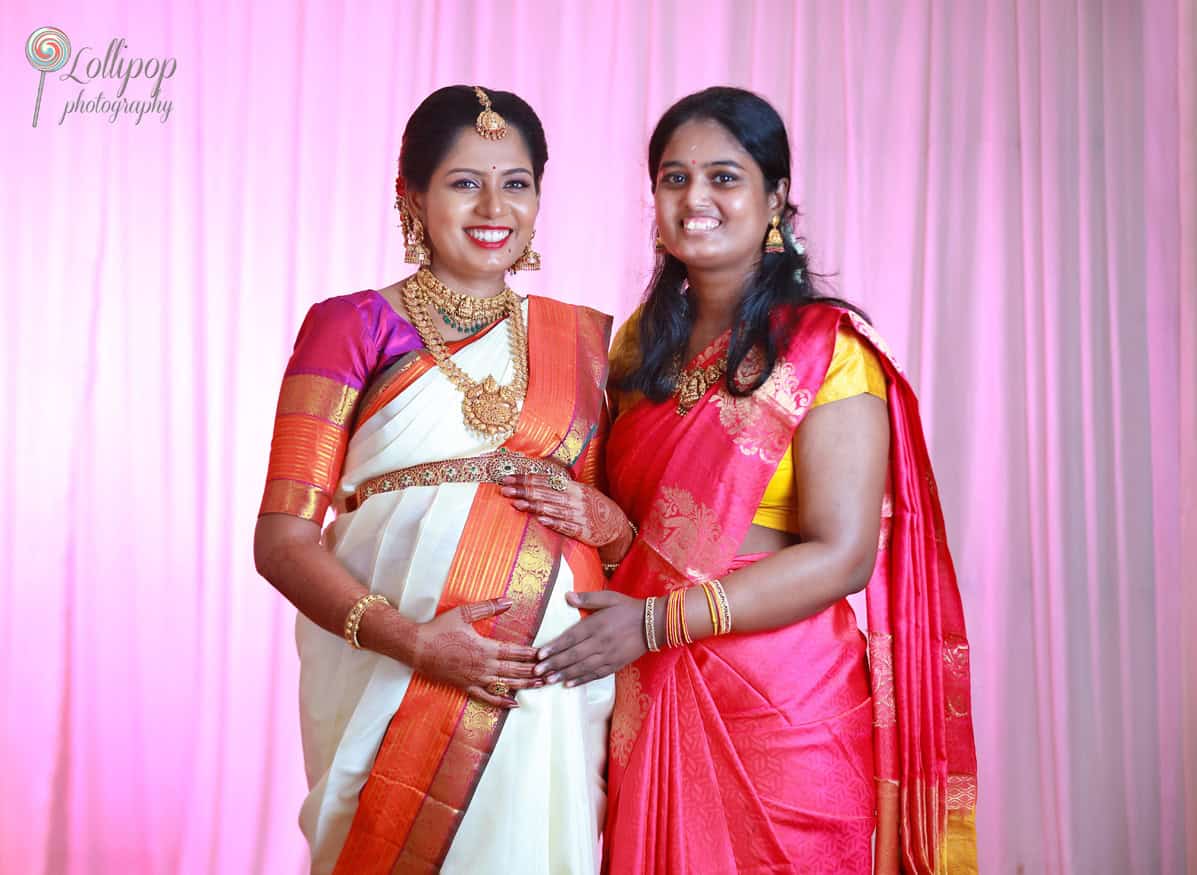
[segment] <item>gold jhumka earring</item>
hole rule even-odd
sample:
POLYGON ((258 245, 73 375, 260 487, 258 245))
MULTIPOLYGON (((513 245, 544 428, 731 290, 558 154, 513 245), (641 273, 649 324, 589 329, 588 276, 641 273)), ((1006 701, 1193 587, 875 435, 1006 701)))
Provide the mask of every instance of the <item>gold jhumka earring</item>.
POLYGON ((401 224, 404 236, 405 263, 423 266, 429 266, 431 262, 431 253, 427 246, 423 224, 404 200, 400 206, 401 224))
POLYGON ((654 249, 655 253, 660 254, 664 253, 666 250, 664 243, 658 231, 655 236, 654 243, 654 249))
POLYGON ((522 254, 509 268, 509 272, 514 274, 519 271, 537 271, 541 269, 541 255, 532 248, 532 241, 536 235, 534 230, 522 254))
POLYGON ((422 223, 411 208, 407 198, 405 181, 401 172, 396 176, 394 208, 400 213, 401 229, 404 235, 405 263, 427 266, 431 264, 431 254, 426 242, 424 228, 422 223))
POLYGON ((771 220, 771 226, 766 237, 764 248, 764 252, 768 254, 778 254, 784 252, 784 242, 779 228, 780 222, 780 215, 774 215, 771 220))

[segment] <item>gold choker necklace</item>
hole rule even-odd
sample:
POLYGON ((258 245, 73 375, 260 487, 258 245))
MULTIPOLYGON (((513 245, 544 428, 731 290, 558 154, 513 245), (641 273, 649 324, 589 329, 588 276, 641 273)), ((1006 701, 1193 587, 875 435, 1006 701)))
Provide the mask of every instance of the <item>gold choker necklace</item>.
POLYGON ((506 286, 499 294, 489 297, 478 297, 455 291, 444 284, 428 268, 421 268, 418 273, 432 303, 445 322, 456 330, 472 334, 503 317, 510 309, 510 298, 515 294, 506 286))
POLYGON ((403 283, 401 294, 404 306, 424 345, 448 380, 463 394, 462 409, 465 425, 471 432, 495 442, 501 442, 513 433, 518 421, 520 405, 526 393, 528 377, 527 342, 520 301, 513 291, 506 287, 493 299, 469 299, 476 301, 498 300, 502 308, 494 320, 505 314, 509 319, 510 352, 515 373, 510 384, 500 387, 492 374, 479 381, 474 380, 453 361, 445 340, 433 323, 431 312, 442 292, 459 295, 446 287, 426 269, 422 269, 403 283))

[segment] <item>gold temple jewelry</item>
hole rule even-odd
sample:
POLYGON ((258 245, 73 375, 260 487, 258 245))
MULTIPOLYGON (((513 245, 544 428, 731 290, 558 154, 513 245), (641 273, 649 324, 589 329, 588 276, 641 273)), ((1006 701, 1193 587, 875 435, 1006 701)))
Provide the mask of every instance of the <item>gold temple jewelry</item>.
POLYGON ((355 649, 363 649, 357 637, 359 626, 366 611, 372 604, 383 603, 390 605, 391 603, 384 595, 373 593, 362 597, 352 606, 346 617, 344 629, 344 636, 347 643, 355 649))
POLYGON ((396 202, 400 212, 401 227, 404 235, 405 263, 427 266, 431 264, 431 255, 426 242, 425 233, 422 223, 407 204, 406 199, 396 202))
POLYGON ((502 681, 495 681, 488 685, 486 690, 496 696, 505 697, 511 696, 511 687, 506 683, 502 681))
POLYGON ((521 271, 539 271, 541 268, 541 255, 532 248, 532 242, 535 236, 535 231, 533 231, 528 243, 520 257, 516 260, 508 270, 511 274, 521 271))
POLYGON ((503 139, 507 133, 506 123, 503 117, 492 109, 491 99, 481 87, 475 86, 474 91, 483 108, 476 119, 475 128, 478 134, 488 140, 497 141, 503 139))
POLYGON ((346 512, 354 511, 373 495, 422 486, 436 486, 447 483, 500 483, 503 478, 520 474, 547 474, 569 478, 569 470, 551 458, 532 458, 500 447, 497 451, 473 457, 449 459, 419 464, 381 474, 362 482, 353 493, 345 499, 346 512))
POLYGON ((510 289, 506 288, 497 295, 486 297, 475 296, 453 290, 440 281, 431 271, 423 271, 422 283, 430 301, 448 325, 457 330, 472 334, 497 321, 509 312, 515 295, 510 289))
POLYGON ((657 598, 656 596, 646 598, 645 605, 644 621, 646 645, 650 652, 659 652, 660 648, 657 641, 655 623, 655 609, 657 598))
POLYGON ((764 248, 764 252, 770 254, 778 254, 784 252, 784 243, 782 235, 779 229, 780 219, 780 215, 774 215, 771 220, 771 226, 766 237, 764 248))
POLYGON ((502 442, 515 431, 528 380, 527 341, 519 299, 509 288, 503 290, 509 324, 510 350, 514 373, 509 385, 500 386, 492 374, 479 381, 473 379, 453 361, 445 340, 431 320, 432 295, 436 289, 430 289, 430 281, 436 280, 428 269, 421 269, 404 283, 401 292, 404 305, 426 348, 448 380, 463 394, 462 411, 466 427, 473 433, 497 443, 502 442))
POLYGON ((710 388, 724 378, 727 370, 726 354, 717 362, 690 370, 681 370, 678 375, 675 390, 678 400, 676 411, 679 416, 684 416, 703 398, 710 388))

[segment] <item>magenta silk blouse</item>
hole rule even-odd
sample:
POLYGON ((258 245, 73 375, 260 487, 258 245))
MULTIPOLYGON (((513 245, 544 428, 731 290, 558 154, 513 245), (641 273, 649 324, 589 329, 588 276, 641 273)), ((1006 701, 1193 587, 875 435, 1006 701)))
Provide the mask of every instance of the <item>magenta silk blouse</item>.
POLYGON ((378 291, 367 290, 328 299, 311 306, 301 326, 280 389, 265 489, 259 514, 286 513, 321 524, 338 483, 359 399, 375 375, 407 353, 423 347, 417 330, 399 315, 378 291))

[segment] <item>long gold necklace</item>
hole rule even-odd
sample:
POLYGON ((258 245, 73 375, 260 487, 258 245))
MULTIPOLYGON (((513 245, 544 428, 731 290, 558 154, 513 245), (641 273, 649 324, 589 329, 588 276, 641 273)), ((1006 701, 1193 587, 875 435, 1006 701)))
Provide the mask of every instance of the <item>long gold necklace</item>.
POLYGON ((521 402, 525 396, 528 378, 527 341, 519 298, 507 287, 496 297, 502 300, 502 311, 509 319, 510 351, 515 374, 508 385, 500 386, 492 374, 479 381, 473 379, 453 361, 445 340, 433 323, 431 313, 440 289, 446 288, 427 270, 422 268, 403 284, 401 292, 404 305, 426 348, 448 380, 463 394, 462 409, 465 425, 471 432, 494 441, 501 441, 514 432, 518 419, 521 402))

